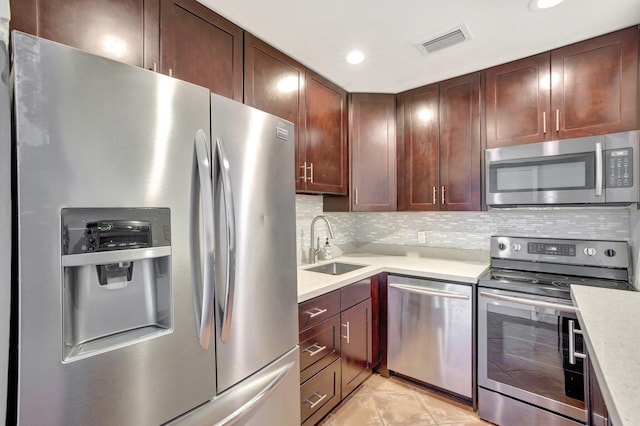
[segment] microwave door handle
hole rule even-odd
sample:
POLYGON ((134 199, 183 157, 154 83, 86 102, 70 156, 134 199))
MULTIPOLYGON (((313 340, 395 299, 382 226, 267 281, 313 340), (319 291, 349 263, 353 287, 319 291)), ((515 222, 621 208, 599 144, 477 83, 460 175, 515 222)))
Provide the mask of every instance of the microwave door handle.
POLYGON ((595 174, 596 172, 595 181, 595 196, 602 196, 603 186, 603 170, 602 143, 599 142, 595 144, 595 159, 596 167, 595 174))

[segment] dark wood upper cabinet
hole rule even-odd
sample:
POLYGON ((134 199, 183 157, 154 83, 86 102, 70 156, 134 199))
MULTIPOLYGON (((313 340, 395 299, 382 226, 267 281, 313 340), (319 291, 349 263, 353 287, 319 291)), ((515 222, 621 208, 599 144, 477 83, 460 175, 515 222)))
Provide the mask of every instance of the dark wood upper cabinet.
POLYGON ((398 96, 398 104, 402 113, 398 118, 404 122, 399 143, 403 152, 403 160, 400 172, 403 176, 403 188, 399 188, 399 193, 404 192, 404 210, 434 211, 441 210, 481 210, 481 180, 480 73, 475 73, 405 92, 398 96))
POLYGON ((398 193, 404 192, 404 210, 411 210, 434 211, 438 210, 439 168, 439 84, 434 84, 405 92, 398 96, 398 105, 402 112, 397 119, 403 122, 400 141, 403 149, 404 161, 400 165, 403 169, 404 182, 398 193))
POLYGON ((303 184, 304 170, 300 169, 298 164, 300 156, 301 142, 305 140, 304 129, 304 109, 305 67, 249 33, 245 33, 244 94, 244 103, 285 119, 293 123, 295 127, 296 188, 300 188, 303 184))
POLYGON ((351 211, 397 211, 396 164, 396 158, 395 95, 381 94, 365 94, 359 93, 351 95, 351 102, 349 124, 349 134, 351 161, 351 182, 352 186, 350 197, 351 211))
POLYGON ((152 25, 154 20, 157 27, 157 0, 11 0, 11 28, 35 35, 139 67, 145 66, 145 46, 157 44, 157 38, 153 39, 153 32, 145 35, 145 26, 152 25))
POLYGON ((550 80, 549 52, 539 55, 491 68, 486 71, 486 111, 487 147, 491 148, 502 146, 531 143, 544 140, 551 129, 550 112, 550 92, 549 88, 550 80))
POLYGON ((243 98, 243 30, 237 26, 193 0, 160 0, 160 72, 208 88, 215 93, 242 102, 243 98))
POLYGON ((348 190, 347 113, 347 92, 326 79, 307 69, 306 76, 305 99, 305 114, 304 119, 305 125, 304 140, 300 140, 297 165, 299 180, 298 190, 306 192, 314 192, 346 195, 348 190))
POLYGON ((638 129, 638 26, 627 29, 551 51, 551 66, 552 82, 551 110, 554 126, 551 133, 560 139, 638 129))
POLYGON ((440 134, 439 147, 440 197, 439 201, 441 210, 455 211, 462 210, 470 211, 475 210, 481 210, 481 162, 480 113, 481 100, 480 95, 480 73, 476 73, 445 81, 440 84, 440 134))
POLYGON ((640 125, 638 115, 638 27, 632 27, 517 61, 495 67, 486 71, 486 96, 487 144, 488 148, 578 137, 636 129, 640 125))

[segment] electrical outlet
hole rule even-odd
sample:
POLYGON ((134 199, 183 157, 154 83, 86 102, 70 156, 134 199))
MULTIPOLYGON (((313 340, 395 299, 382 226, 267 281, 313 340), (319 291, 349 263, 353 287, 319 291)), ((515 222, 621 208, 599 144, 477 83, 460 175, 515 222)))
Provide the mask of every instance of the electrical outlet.
POLYGON ((418 231, 417 236, 418 234, 418 243, 422 244, 426 244, 426 231, 418 231))

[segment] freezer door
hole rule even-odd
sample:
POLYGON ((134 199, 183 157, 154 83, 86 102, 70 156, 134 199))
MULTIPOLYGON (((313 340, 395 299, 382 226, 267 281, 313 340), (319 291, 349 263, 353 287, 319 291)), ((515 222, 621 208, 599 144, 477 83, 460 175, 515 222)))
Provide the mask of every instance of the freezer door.
MULTIPOLYGON (((194 139, 200 130, 209 138, 209 90, 164 76, 20 33, 14 33, 15 111, 17 146, 19 274, 19 383, 18 420, 20 424, 160 425, 209 400, 215 393, 214 343, 202 346, 194 306, 193 277, 202 271, 191 271, 191 257, 202 258, 203 249, 192 250, 194 232, 201 217, 200 191, 194 139), (73 259, 62 260, 61 209, 161 209, 170 213, 170 224, 161 226, 163 239, 170 239, 170 249, 153 256, 166 260, 142 261, 143 271, 134 264, 133 273, 145 271, 151 276, 170 271, 171 303, 168 313, 173 319, 163 319, 167 329, 130 344, 63 360, 63 300, 81 300, 65 297, 63 270, 78 266, 73 259)), ((120 304, 112 302, 111 317, 121 319, 128 314, 119 310, 133 301, 120 304)), ((120 289, 112 285, 107 297, 115 298, 120 289)), ((89 288, 79 288, 76 294, 91 294, 89 288)), ((149 291, 148 304, 158 303, 149 291)), ((93 276, 92 268, 85 268, 86 276, 93 276)), ((112 260, 109 252, 96 253, 112 260)))
POLYGON ((272 363, 237 385, 218 396, 208 403, 177 419, 167 425, 202 426, 239 424, 246 426, 262 426, 267 425, 290 426, 300 426, 299 394, 300 390, 299 357, 299 349, 296 347, 272 363))
POLYGON ((214 205, 216 229, 216 307, 217 387, 219 393, 272 362, 297 344, 297 293, 295 243, 294 133, 293 125, 286 121, 231 100, 212 94, 211 99, 214 205))

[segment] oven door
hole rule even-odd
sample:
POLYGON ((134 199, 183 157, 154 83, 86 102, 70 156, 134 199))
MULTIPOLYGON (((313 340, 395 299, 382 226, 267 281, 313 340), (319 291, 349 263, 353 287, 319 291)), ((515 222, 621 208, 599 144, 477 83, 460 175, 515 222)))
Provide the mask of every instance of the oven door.
POLYGON ((566 300, 479 287, 478 293, 478 386, 583 422, 587 422, 587 409, 584 396, 589 394, 583 343, 576 315, 576 309, 566 300))
POLYGON ((486 193, 487 205, 513 205, 605 203, 603 172, 603 155, 605 147, 605 136, 594 136, 577 139, 546 142, 499 148, 486 150, 486 193))

